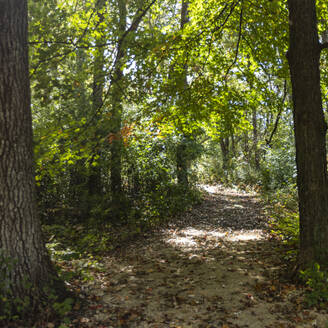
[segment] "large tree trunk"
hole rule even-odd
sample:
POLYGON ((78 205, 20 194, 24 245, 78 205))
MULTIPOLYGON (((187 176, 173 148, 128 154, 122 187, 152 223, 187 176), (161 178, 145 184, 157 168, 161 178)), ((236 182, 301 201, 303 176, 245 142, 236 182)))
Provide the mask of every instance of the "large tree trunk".
POLYGON ((326 143, 326 125, 323 114, 320 83, 319 61, 320 57, 320 44, 318 38, 315 0, 288 0, 290 31, 290 44, 288 56, 292 84, 294 111, 294 129, 296 146, 297 180, 299 199, 300 225, 300 256, 301 264, 304 268, 314 262, 327 266, 328 260, 328 217, 326 143))
MULTIPOLYGON (((49 286, 53 272, 47 251, 41 237, 41 230, 36 208, 36 204, 33 167, 32 126, 30 104, 27 35, 27 1, 19 0, 0 0, 0 24, 1 28, 0 37, 0 172, 0 256, 1 272, 0 293, 2 297, 6 296, 10 299, 21 299, 23 303, 16 306, 25 305, 25 313, 37 309, 44 287, 49 286), (8 258, 12 265, 4 265, 3 258, 8 258)), ((4 307, 3 298, 0 298, 0 314, 4 307)), ((18 310, 15 305, 12 310, 18 310)))

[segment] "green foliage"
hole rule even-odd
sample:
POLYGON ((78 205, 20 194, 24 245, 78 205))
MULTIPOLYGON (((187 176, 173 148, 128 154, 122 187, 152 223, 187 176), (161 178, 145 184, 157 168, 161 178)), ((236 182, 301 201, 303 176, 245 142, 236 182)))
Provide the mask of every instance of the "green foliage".
MULTIPOLYGON (((21 300, 17 300, 11 301, 12 296, 10 282, 10 271, 13 269, 14 261, 5 255, 0 248, 0 324, 2 320, 11 320, 17 318, 17 313, 15 307, 16 304, 20 306, 18 303, 21 303, 21 300)), ((20 304, 24 306, 24 303, 20 304)))
MULTIPOLYGON (((12 290, 12 283, 10 277, 11 272, 16 264, 16 260, 9 257, 5 256, 4 252, 0 248, 0 324, 2 322, 15 321, 26 316, 29 310, 31 305, 29 296, 25 295, 21 297, 19 296, 14 296, 12 290)), ((22 283, 23 288, 27 291, 30 291, 32 287, 26 278, 22 283)))
POLYGON ((266 191, 273 190, 277 190, 285 188, 296 183, 296 172, 295 153, 293 145, 287 145, 287 147, 281 147, 273 149, 266 149, 265 159, 262 163, 261 170, 260 183, 262 188, 266 191))
POLYGON ((243 156, 234 159, 232 159, 232 169, 230 173, 228 181, 230 181, 229 180, 235 184, 241 186, 239 187, 248 186, 258 186, 260 181, 259 174, 258 170, 251 165, 243 156))
POLYGON ((16 261, 8 257, 7 258, 1 250, 0 252, 0 325, 9 326, 9 323, 13 323, 21 324, 23 319, 25 323, 33 324, 29 320, 34 320, 33 315, 37 313, 37 311, 44 310, 52 316, 55 310, 56 314, 56 320, 61 319, 66 314, 72 310, 74 299, 68 298, 61 300, 52 287, 48 286, 43 289, 44 294, 42 303, 38 304, 32 304, 33 300, 32 293, 33 295, 33 286, 26 278, 22 282, 22 287, 25 291, 25 295, 21 296, 13 295, 10 277, 10 274, 16 264, 16 261))
MULTIPOLYGON (((280 174, 277 167, 277 175, 274 174, 275 169, 266 171, 269 176, 272 183, 265 186, 271 186, 269 189, 262 185, 260 191, 261 196, 268 205, 266 209, 267 213, 271 218, 271 232, 276 235, 289 245, 290 251, 286 254, 286 258, 296 261, 296 249, 298 248, 299 240, 299 225, 298 202, 296 182, 293 182, 294 177, 290 175, 294 172, 294 166, 290 158, 286 166, 282 165, 280 174), (286 183, 289 178, 290 183, 286 183)), ((276 163, 273 159, 272 163, 268 163, 267 166, 275 167, 276 163)), ((264 170, 262 170, 261 175, 263 179, 264 170)), ((282 152, 278 152, 279 155, 282 152)))
POLYGON ((66 298, 64 301, 60 302, 54 302, 52 306, 53 306, 53 308, 60 317, 62 317, 72 310, 73 305, 74 301, 72 298, 66 298))
POLYGON ((297 211, 288 209, 287 207, 279 203, 275 203, 269 211, 270 215, 272 218, 272 233, 276 234, 279 236, 290 245, 293 245, 295 248, 298 244, 299 236, 299 219, 297 211))
POLYGON ((326 308, 328 301, 328 272, 321 269, 319 263, 314 263, 313 267, 300 272, 301 277, 308 287, 306 298, 307 304, 310 306, 318 305, 323 308, 326 308))

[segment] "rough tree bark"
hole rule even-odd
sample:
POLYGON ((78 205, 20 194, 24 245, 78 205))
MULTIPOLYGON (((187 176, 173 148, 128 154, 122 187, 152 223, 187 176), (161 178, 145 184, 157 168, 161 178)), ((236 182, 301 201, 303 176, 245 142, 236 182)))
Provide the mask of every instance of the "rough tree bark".
POLYGON ((319 42, 318 36, 315 0, 288 0, 290 40, 289 50, 287 55, 289 63, 292 85, 294 113, 294 129, 296 146, 297 180, 299 199, 300 227, 300 259, 302 268, 310 266, 313 262, 317 262, 323 266, 327 266, 328 260, 328 209, 326 143, 326 124, 323 112, 321 95, 319 62, 322 46, 319 42))
MULTIPOLYGON (((54 272, 41 236, 41 230, 36 208, 35 188, 34 183, 32 138, 32 125, 30 105, 27 34, 27 0, 0 0, 0 124, 0 240, 1 288, 0 294, 12 300, 24 299, 25 313, 36 309, 39 305, 40 299, 44 294, 43 288, 51 284, 54 272), (12 265, 4 265, 3 258, 8 258, 12 265)), ((13 312, 18 308, 13 306, 13 312)))

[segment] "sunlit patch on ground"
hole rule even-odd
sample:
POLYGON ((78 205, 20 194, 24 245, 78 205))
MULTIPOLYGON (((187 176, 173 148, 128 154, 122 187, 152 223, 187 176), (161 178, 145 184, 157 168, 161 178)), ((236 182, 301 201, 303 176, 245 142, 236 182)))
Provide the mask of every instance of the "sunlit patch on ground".
POLYGON ((265 235, 262 230, 253 230, 251 231, 235 231, 231 234, 226 237, 227 240, 230 241, 249 241, 254 240, 252 241, 264 239, 265 237, 265 235))
POLYGON ((166 240, 166 241, 168 244, 183 248, 197 248, 198 244, 194 241, 192 237, 182 237, 177 235, 172 238, 166 240))
POLYGON ((228 188, 220 185, 208 185, 202 184, 198 187, 211 194, 214 194, 212 195, 218 194, 222 194, 222 193, 226 196, 239 196, 243 197, 245 195, 251 196, 249 195, 255 196, 257 192, 253 192, 249 191, 248 192, 238 189, 238 187, 232 187, 228 188))
MULTIPOLYGON (((204 242, 209 241, 215 244, 221 241, 237 242, 240 241, 252 241, 261 240, 265 238, 263 231, 258 229, 249 231, 247 230, 239 230, 235 231, 231 230, 225 231, 209 231, 201 229, 190 228, 189 227, 181 230, 177 232, 171 232, 164 241, 170 245, 183 249, 189 250, 190 249, 199 249, 203 247, 204 242)), ((209 248, 209 245, 205 246, 209 248)))
POLYGON ((237 204, 232 204, 228 206, 224 206, 223 208, 224 210, 237 209, 244 209, 245 207, 241 205, 237 204))
POLYGON ((174 232, 168 235, 168 236, 164 241, 170 245, 183 249, 198 249, 202 247, 202 242, 206 241, 209 238, 216 240, 218 240, 223 237, 224 237, 225 233, 214 231, 208 231, 189 227, 176 232, 174 232))
POLYGON ((219 189, 218 186, 214 185, 216 186, 206 185, 201 185, 201 188, 205 190, 207 192, 212 194, 217 193, 219 189))

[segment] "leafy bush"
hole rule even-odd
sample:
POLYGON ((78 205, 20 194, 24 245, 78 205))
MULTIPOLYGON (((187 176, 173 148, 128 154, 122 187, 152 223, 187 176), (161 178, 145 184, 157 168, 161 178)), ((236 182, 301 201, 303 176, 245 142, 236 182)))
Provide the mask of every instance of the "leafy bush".
POLYGON ((265 191, 261 190, 261 195, 264 200, 268 205, 266 211, 269 217, 271 217, 271 232, 279 237, 291 247, 296 249, 298 244, 299 238, 299 222, 298 205, 297 198, 296 185, 290 185, 283 188, 279 189, 275 191, 265 191))
POLYGON ((11 293, 10 290, 10 283, 9 274, 14 264, 12 260, 8 257, 6 257, 0 249, 0 323, 2 319, 3 320, 8 319, 12 319, 12 316, 14 316, 13 309, 13 305, 8 299, 11 293))
POLYGON ((261 168, 260 181, 261 186, 265 190, 278 190, 290 185, 294 185, 296 181, 296 171, 295 154, 294 147, 291 145, 284 146, 286 147, 271 149, 273 148, 267 148, 265 158, 262 162, 261 168))
POLYGON ((321 269, 319 264, 315 263, 312 268, 305 270, 300 272, 301 277, 308 287, 309 288, 306 297, 307 304, 310 306, 317 305, 323 307, 327 306, 328 298, 328 272, 321 269))
POLYGON ((285 241, 290 245, 295 246, 298 244, 299 236, 299 217, 297 212, 292 211, 288 209, 285 206, 278 204, 271 208, 270 213, 272 219, 271 223, 272 227, 272 232, 278 235, 285 241))
POLYGON ((73 306, 74 300, 71 298, 67 298, 62 302, 54 302, 53 307, 53 308, 60 317, 64 316, 66 314, 71 311, 73 306))

